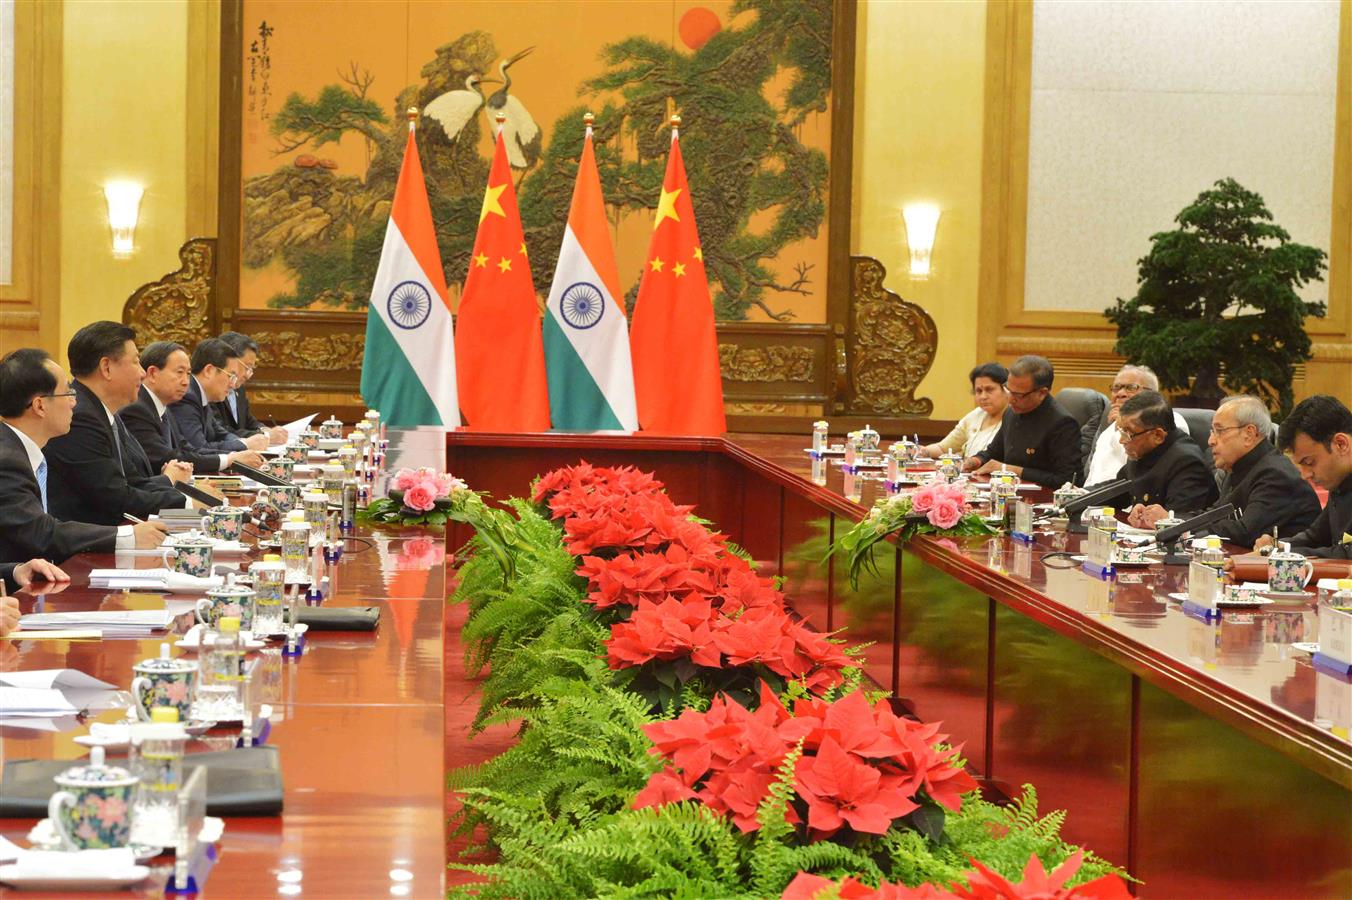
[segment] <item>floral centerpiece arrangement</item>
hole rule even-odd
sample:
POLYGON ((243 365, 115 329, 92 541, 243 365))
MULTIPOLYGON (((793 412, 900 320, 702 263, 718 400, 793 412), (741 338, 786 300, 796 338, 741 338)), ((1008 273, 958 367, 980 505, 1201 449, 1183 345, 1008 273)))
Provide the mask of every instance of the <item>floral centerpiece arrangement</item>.
POLYGON ((479 501, 479 496, 469 489, 465 482, 447 473, 439 473, 427 467, 416 469, 402 468, 393 475, 388 496, 374 500, 358 514, 362 519, 384 524, 442 526, 453 519, 453 512, 458 506, 479 501))
POLYGON ((857 588, 860 574, 865 570, 876 572, 873 547, 890 535, 896 535, 899 542, 904 543, 918 534, 937 534, 963 536, 993 534, 993 530, 975 513, 969 511, 961 486, 935 483, 908 493, 901 493, 878 500, 865 518, 847 531, 833 543, 828 554, 844 554, 848 562, 850 584, 857 588))
POLYGON ((473 526, 483 546, 507 577, 514 573, 516 533, 511 516, 486 504, 482 493, 471 490, 463 480, 427 467, 414 469, 404 468, 394 473, 387 497, 377 499, 357 510, 358 521, 372 525, 443 528, 451 521, 473 526))

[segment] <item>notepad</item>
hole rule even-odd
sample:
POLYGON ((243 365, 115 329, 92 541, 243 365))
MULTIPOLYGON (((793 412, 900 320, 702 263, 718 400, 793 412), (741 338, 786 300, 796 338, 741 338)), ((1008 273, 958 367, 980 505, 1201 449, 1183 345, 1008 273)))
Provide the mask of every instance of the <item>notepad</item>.
POLYGON ((74 669, 64 668, 0 673, 0 685, 18 688, 37 689, 100 689, 115 690, 116 686, 74 669))
POLYGON ((21 631, 12 632, 7 636, 9 640, 14 641, 94 640, 101 640, 102 632, 97 629, 63 629, 61 630, 21 631))

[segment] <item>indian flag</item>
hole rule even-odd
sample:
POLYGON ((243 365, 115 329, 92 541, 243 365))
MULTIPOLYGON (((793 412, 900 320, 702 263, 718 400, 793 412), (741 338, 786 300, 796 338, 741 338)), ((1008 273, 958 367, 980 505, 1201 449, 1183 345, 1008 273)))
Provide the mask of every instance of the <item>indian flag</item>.
POLYGON ((592 131, 588 125, 568 219, 544 319, 544 343, 552 424, 556 430, 637 430, 638 425, 627 323, 623 307, 619 301, 619 283, 592 145, 592 131))
POLYGON ((378 410, 387 424, 398 427, 426 425, 455 427, 460 424, 451 311, 422 169, 411 125, 369 306, 360 390, 368 407, 378 410))

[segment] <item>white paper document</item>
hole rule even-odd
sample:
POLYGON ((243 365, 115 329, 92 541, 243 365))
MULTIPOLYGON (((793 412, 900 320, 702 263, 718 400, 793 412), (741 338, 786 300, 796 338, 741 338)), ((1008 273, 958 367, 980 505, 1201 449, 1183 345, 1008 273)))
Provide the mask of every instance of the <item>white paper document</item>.
POLYGON ((18 688, 39 689, 95 689, 116 690, 116 686, 74 669, 48 669, 44 670, 9 672, 0 673, 0 684, 18 688))
POLYGON ((301 432, 308 430, 316 414, 310 415, 286 424, 281 427, 287 432, 288 443, 296 443, 301 432))
POLYGON ((97 628, 101 631, 104 638, 123 636, 136 637, 167 630, 173 618, 168 609, 152 610, 99 611, 29 614, 20 618, 20 629, 35 631, 57 629, 97 628))
POLYGON ((61 691, 50 688, 14 687, 0 684, 0 715, 9 718, 38 717, 53 717, 77 714, 79 710, 61 691))

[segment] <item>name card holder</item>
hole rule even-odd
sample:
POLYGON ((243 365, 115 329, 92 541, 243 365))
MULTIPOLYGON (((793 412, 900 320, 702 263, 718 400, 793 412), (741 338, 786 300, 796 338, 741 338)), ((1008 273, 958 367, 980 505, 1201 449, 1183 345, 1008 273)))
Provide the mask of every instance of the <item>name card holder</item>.
POLYGON ((1183 602, 1183 610, 1186 614, 1208 618, 1219 617, 1217 602, 1221 595, 1223 574, 1220 569, 1193 560, 1189 563, 1188 586, 1188 599, 1183 602))
POLYGON ((1035 539, 1033 524, 1033 505, 1022 499, 1015 501, 1014 520, 1014 526, 1009 536, 1014 540, 1026 544, 1032 544, 1035 539))
POLYGON ((1322 671, 1345 678, 1352 675, 1352 610, 1325 605, 1320 605, 1317 609, 1320 650, 1313 655, 1312 662, 1314 666, 1322 671))
POLYGON ((173 876, 166 886, 166 894, 193 894, 201 891, 216 860, 215 847, 201 841, 200 837, 206 816, 207 794, 206 787, 208 770, 204 765, 193 771, 178 792, 179 814, 178 840, 175 845, 175 860, 173 876))
POLYGON ((1114 542, 1114 534, 1095 525, 1090 525, 1085 542, 1085 560, 1082 564, 1082 571, 1098 578, 1111 578, 1115 571, 1112 564, 1112 550, 1114 542))

